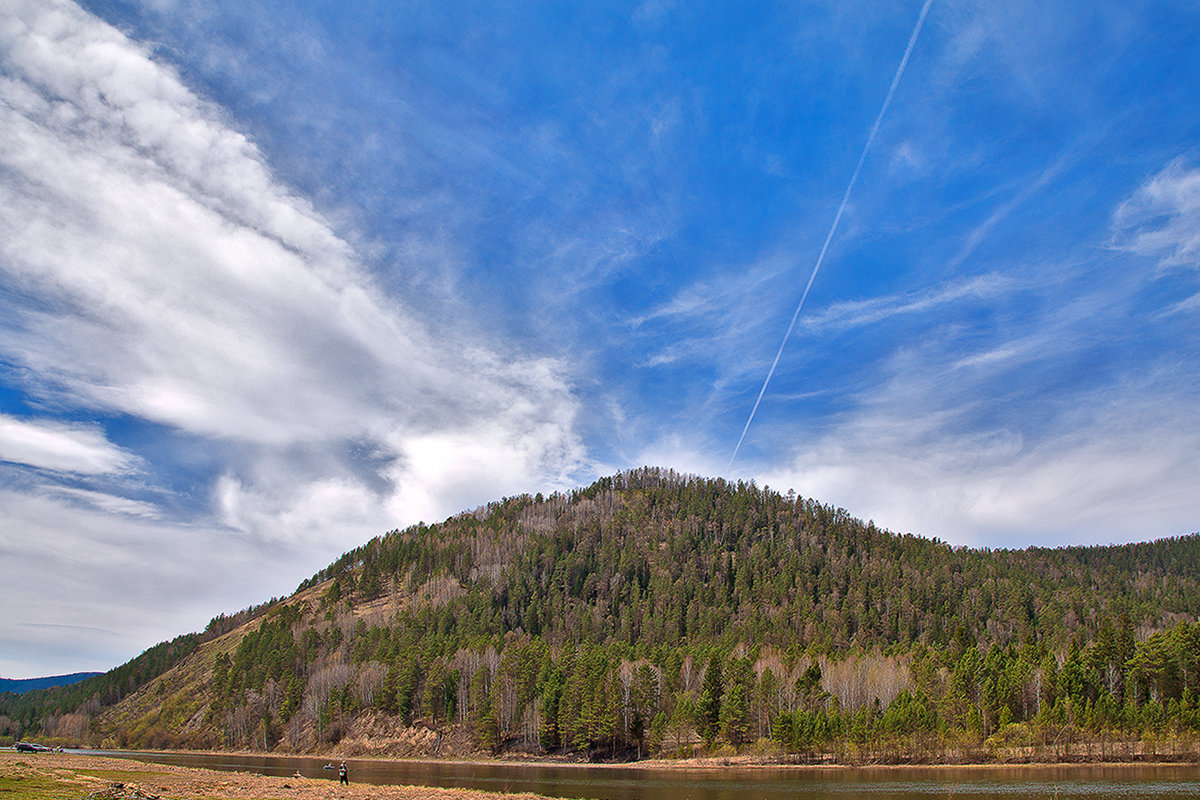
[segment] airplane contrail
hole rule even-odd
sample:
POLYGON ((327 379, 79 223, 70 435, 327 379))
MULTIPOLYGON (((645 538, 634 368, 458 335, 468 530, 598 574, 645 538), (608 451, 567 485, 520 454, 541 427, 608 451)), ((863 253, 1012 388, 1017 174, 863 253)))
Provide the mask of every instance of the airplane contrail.
POLYGON ((733 452, 727 468, 731 468, 777 367, 784 349, 822 264, 831 241, 835 233, 859 174, 900 81, 933 0, 925 1, 904 53, 881 108, 874 122, 862 152, 838 207, 833 221, 791 320, 733 452))

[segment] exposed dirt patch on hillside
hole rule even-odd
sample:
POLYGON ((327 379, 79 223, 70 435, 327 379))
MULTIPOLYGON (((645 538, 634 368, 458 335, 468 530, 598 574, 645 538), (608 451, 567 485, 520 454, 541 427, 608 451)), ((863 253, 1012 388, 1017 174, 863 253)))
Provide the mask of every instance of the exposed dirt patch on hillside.
POLYGON ((424 721, 419 721, 410 726, 401 725, 392 717, 369 710, 356 718, 336 748, 336 752, 349 756, 365 757, 369 756, 384 757, 457 759, 482 756, 484 752, 464 725, 448 725, 438 731, 424 721))

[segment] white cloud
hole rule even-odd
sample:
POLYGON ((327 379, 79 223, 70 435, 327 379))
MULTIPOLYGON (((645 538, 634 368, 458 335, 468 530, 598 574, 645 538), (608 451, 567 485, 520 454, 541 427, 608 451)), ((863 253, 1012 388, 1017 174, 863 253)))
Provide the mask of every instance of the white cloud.
POLYGON ((64 498, 77 504, 92 508, 109 515, 121 515, 153 519, 161 518, 161 511, 158 506, 148 502, 135 500, 103 492, 72 487, 56 486, 43 486, 40 491, 49 497, 64 498))
POLYGON ((322 542, 339 541, 349 544, 363 542, 381 533, 381 521, 387 519, 380 498, 365 485, 346 476, 317 476, 274 472, 247 483, 229 472, 221 477, 214 488, 214 498, 221 522, 233 530, 252 533, 269 544, 312 548, 322 542))
POLYGON ((461 436, 484 420, 502 419, 547 448, 521 465, 559 474, 580 449, 571 428, 575 402, 560 370, 537 360, 507 359, 474 342, 433 340, 414 311, 380 290, 352 250, 311 206, 274 180, 254 144, 229 127, 220 110, 194 96, 174 73, 110 26, 65 3, 18 3, 8 14, 0 40, 6 79, 0 83, 0 121, 7 133, 0 145, 0 168, 13 177, 0 183, 0 273, 35 302, 10 306, 4 350, 38 380, 41 391, 65 394, 73 402, 163 423, 189 433, 270 448, 365 439, 405 456, 408 437, 461 436), (547 435, 543 419, 560 426, 547 435))
POLYGON ((1200 169, 1189 168, 1183 159, 1176 159, 1148 180, 1117 208, 1113 218, 1113 247, 1156 259, 1165 267, 1178 266, 1200 267, 1200 169))
POLYGON ((569 420, 544 419, 537 421, 519 419, 529 410, 516 408, 511 411, 518 418, 489 421, 467 430, 409 438, 396 446, 403 448, 404 457, 394 463, 390 476, 400 489, 388 502, 393 518, 406 522, 437 521, 464 508, 479 504, 481 498, 492 500, 511 494, 562 491, 574 487, 575 477, 562 466, 583 464, 584 452, 580 445, 563 440, 557 430, 569 420), (540 476, 532 485, 525 476, 540 476))
POLYGON ((1160 312, 1164 316, 1168 316, 1183 313, 1188 313, 1200 309, 1200 294, 1195 294, 1172 305, 1160 312))
POLYGON ((769 255, 749 263, 725 265, 711 277, 700 279, 680 288, 665 301, 626 321, 635 336, 651 339, 661 334, 664 343, 648 353, 638 366, 650 368, 678 363, 716 365, 724 381, 745 374, 756 374, 766 369, 766 365, 756 358, 765 354, 759 349, 762 341, 779 335, 786 318, 762 312, 764 304, 773 305, 779 314, 789 313, 799 288, 794 284, 796 263, 795 254, 790 248, 780 248, 769 255), (747 346, 754 349, 747 358, 747 346))
POLYGON ((670 432, 642 444, 635 457, 630 459, 630 464, 668 467, 679 473, 709 477, 723 474, 727 465, 727 458, 723 459, 710 449, 706 450, 696 442, 694 438, 684 434, 670 432))
MULTIPOLYGON (((15 368, 23 391, 74 418, 97 410, 166 426, 173 441, 155 443, 153 479, 172 468, 172 448, 190 442, 212 455, 215 486, 186 487, 192 496, 209 490, 210 510, 185 523, 171 522, 163 508, 113 492, 25 481, 21 490, 1 488, 0 539, 7 596, 20 607, 38 607, 29 621, 41 625, 72 623, 109 630, 118 641, 93 643, 131 655, 157 637, 179 634, 211 616, 286 591, 338 554, 393 526, 445 516, 503 493, 566 487, 584 466, 584 451, 575 427, 579 407, 564 364, 532 356, 505 354, 503 341, 434 336, 427 318, 469 315, 471 310, 449 307, 414 309, 379 286, 361 257, 314 206, 274 178, 264 156, 220 108, 191 92, 176 72, 115 29, 64 0, 13 1, 0 6, 0 293, 0 356, 15 368)), ((0 416, 0 458, 44 469, 125 480, 142 459, 108 442, 98 428, 0 416)), ((3 652, 22 634, 5 622, 3 652)))
POLYGON ((135 457, 107 440, 103 432, 92 426, 70 425, 45 420, 36 421, 0 414, 0 460, 50 470, 91 475, 100 475, 124 472, 133 468, 137 461, 135 457))
POLYGON ((925 419, 890 416, 883 412, 853 416, 801 449, 789 466, 760 473, 760 480, 776 487, 792 487, 803 494, 847 508, 852 514, 900 532, 912 532, 970 546, 1014 546, 1135 541, 1196 531, 1193 476, 1200 470, 1200 434, 1187 424, 1184 403, 1171 410, 1148 408, 1127 398, 1103 412, 1104 402, 1090 409, 1087 418, 1035 443, 1015 432, 957 433, 935 414, 925 419))
POLYGON ((865 300, 835 303, 821 313, 802 318, 801 328, 808 331, 841 330, 875 324, 895 316, 920 314, 934 311, 940 307, 965 301, 986 302, 1020 288, 1018 282, 1011 277, 997 274, 988 274, 939 286, 933 289, 870 298, 865 300))
POLYGON ((188 631, 199 630, 215 614, 235 610, 291 590, 316 569, 297 550, 278 548, 268 553, 241 538, 215 528, 185 528, 125 515, 96 514, 92 508, 105 502, 96 497, 86 506, 56 497, 61 491, 21 492, 0 488, 0 585, 5 586, 5 602, 21 613, 0 615, 0 674, 33 676, 46 673, 47 664, 61 671, 106 669, 128 660, 146 647, 188 631))

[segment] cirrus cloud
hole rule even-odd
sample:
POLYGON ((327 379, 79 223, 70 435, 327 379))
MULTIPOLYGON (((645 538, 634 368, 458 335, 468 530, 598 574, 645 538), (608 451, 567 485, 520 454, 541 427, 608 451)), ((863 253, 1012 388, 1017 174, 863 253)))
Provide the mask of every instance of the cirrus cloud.
POLYGON ((107 440, 103 432, 92 426, 62 423, 53 421, 23 419, 0 413, 0 460, 49 470, 90 475, 100 475, 125 472, 135 466, 136 458, 107 440))
POLYGON ((1164 267, 1179 266, 1200 267, 1200 169, 1189 167, 1184 159, 1178 157, 1141 185, 1134 194, 1118 206, 1113 217, 1113 247, 1146 256, 1157 258, 1164 267))

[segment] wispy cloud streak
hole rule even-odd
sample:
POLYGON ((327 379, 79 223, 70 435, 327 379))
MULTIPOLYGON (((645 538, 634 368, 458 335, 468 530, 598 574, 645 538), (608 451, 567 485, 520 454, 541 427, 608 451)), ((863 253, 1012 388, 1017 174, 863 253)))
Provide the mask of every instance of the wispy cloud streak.
POLYGON ((1157 257, 1162 267, 1200 266, 1200 169, 1187 167, 1183 158, 1174 160, 1140 187, 1136 193, 1117 208, 1113 221, 1114 232, 1111 245, 1115 248, 1149 257, 1157 257))
POLYGON ((939 307, 973 298, 985 300, 1022 288, 1021 284, 1014 278, 996 274, 987 274, 943 286, 934 291, 915 292, 873 298, 862 301, 840 303, 830 306, 824 313, 806 318, 805 323, 814 330, 833 329, 839 331, 877 323, 883 320, 897 316, 927 313, 939 307))
POLYGON ((33 421, 0 414, 0 460, 54 471, 93 475, 116 473, 130 469, 135 462, 135 458, 107 440, 102 432, 92 427, 80 425, 68 425, 51 421, 33 421))

